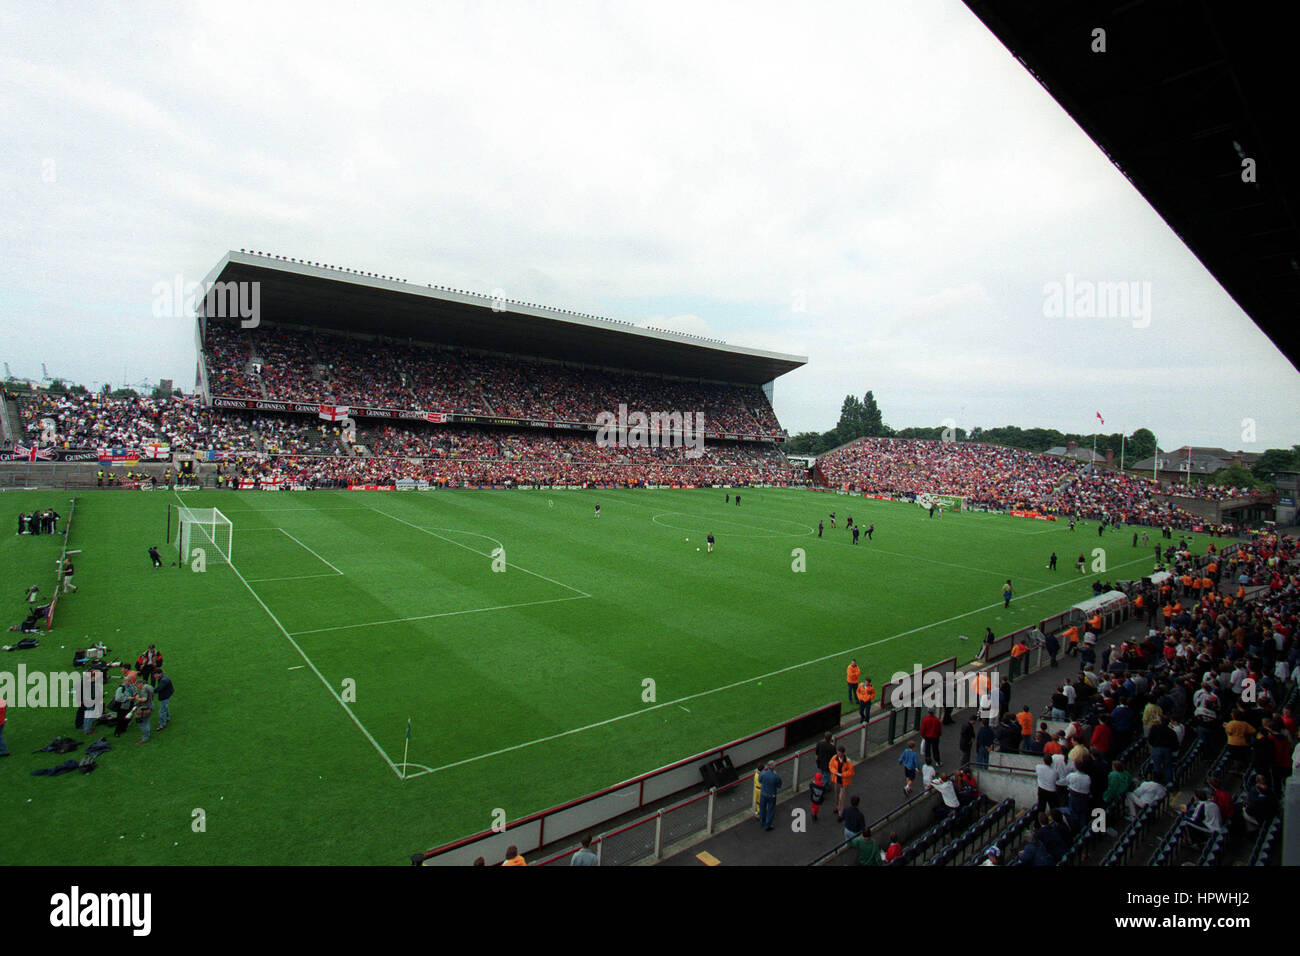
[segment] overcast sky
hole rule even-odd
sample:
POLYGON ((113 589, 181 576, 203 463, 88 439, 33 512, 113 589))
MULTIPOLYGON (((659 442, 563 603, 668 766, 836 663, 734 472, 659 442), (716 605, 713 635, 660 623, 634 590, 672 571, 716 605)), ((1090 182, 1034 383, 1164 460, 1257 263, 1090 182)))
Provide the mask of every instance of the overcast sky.
POLYGON ((0 2, 0 355, 15 374, 117 385, 167 377, 192 388, 196 358, 192 319, 153 316, 156 283, 201 280, 228 249, 255 249, 657 325, 808 357, 807 366, 776 381, 776 413, 791 432, 832 427, 844 394, 874 392, 889 425, 1041 426, 1088 433, 1102 412, 1106 432, 1151 427, 1165 448, 1191 442, 1253 450, 1299 443, 1300 377, 1087 137, 959 0, 835 4, 681 3, 359 3, 43 4, 0 2), (1138 282, 1129 316, 1051 316, 1050 284, 1138 282))

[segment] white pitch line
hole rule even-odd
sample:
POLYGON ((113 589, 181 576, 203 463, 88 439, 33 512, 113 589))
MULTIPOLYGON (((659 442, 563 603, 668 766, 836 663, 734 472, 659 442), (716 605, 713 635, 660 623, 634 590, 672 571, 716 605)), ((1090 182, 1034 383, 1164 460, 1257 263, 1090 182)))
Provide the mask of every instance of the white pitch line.
MULTIPOLYGON (((586 725, 439 766, 428 771, 433 774, 594 729, 667 707, 679 706, 685 702, 706 697, 713 694, 754 683, 866 649, 882 645, 907 636, 996 608, 995 603, 939 621, 928 623, 867 644, 859 645, 763 674, 647 707, 586 725)), ((1021 597, 1028 597, 1079 582, 1071 580, 1030 592, 1021 597)), ((1143 558, 1116 566, 1113 570, 1148 561, 1143 558)))
POLYGON ((300 546, 314 555, 320 561, 330 567, 336 574, 340 575, 344 574, 338 568, 324 558, 311 548, 302 543, 301 541, 281 527, 280 531, 300 546))
POLYGON ((292 670, 301 669, 306 665, 295 665, 287 668, 288 670, 292 670))
POLYGON ((432 619, 444 617, 517 608, 585 599, 592 597, 584 594, 536 601, 444 612, 404 618, 344 625, 293 632, 294 636, 301 636, 319 633, 358 628, 432 619))
MULTIPOLYGON (((232 571, 302 658, 304 662, 313 672, 381 756, 393 772, 400 778, 401 773, 391 759, 330 684, 279 620, 248 582, 233 563, 228 561, 227 565, 232 571)), ((176 499, 181 500, 178 493, 176 499)))
MULTIPOLYGON (((483 557, 492 557, 491 553, 485 553, 426 528, 416 525, 397 516, 367 506, 367 509, 396 521, 423 533, 436 537, 483 557)), ((590 599, 590 594, 578 588, 563 583, 541 574, 511 563, 506 562, 507 566, 577 593, 590 599)), ((477 534, 473 532, 463 532, 467 534, 477 534)))
POLYGON ((341 575, 343 573, 335 571, 334 572, 292 576, 276 577, 257 579, 249 579, 249 583, 261 583, 282 581, 297 580, 320 578, 330 578, 341 575))

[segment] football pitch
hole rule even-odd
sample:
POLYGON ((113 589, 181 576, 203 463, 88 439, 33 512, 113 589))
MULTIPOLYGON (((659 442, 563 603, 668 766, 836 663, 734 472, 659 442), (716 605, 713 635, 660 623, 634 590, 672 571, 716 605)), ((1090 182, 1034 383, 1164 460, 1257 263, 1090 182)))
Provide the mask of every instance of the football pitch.
MULTIPOLYGON (((851 656, 880 687, 896 671, 976 654, 986 626, 1001 635, 1090 597, 1094 578, 1130 579, 1153 569, 1153 547, 1131 544, 1132 530, 1098 534, 1096 524, 1065 525, 971 512, 936 517, 913 505, 802 491, 79 492, 68 546, 75 554, 79 592, 60 598, 54 627, 39 648, 0 656, 0 671, 70 671, 73 650, 102 639, 116 658, 132 662, 151 642, 176 685, 171 724, 143 747, 136 726, 116 741, 104 727, 89 739, 74 731, 71 710, 10 706, 5 731, 12 756, 0 762, 1 863, 72 864, 403 864, 411 853, 491 826, 498 809, 512 820, 671 763, 846 696, 844 668, 851 656), (206 571, 183 568, 165 543, 167 504, 220 509, 233 523, 233 564, 206 547, 206 571), (106 732, 113 747, 92 775, 29 776, 67 758, 33 751, 60 734, 94 740, 106 732), (1105 548, 1106 572, 1080 576, 1074 560, 1105 548), (853 545, 844 518, 877 526, 872 540, 853 545), (146 550, 156 544, 166 559, 155 571, 146 550), (1008 577, 1016 590, 1009 610, 1000 591, 1008 577)), ((35 582, 48 594, 62 538, 0 536, 1 599, 12 624, 23 617, 23 591, 35 582)), ((4 493, 9 512, 53 507, 67 515, 69 492, 4 493)))

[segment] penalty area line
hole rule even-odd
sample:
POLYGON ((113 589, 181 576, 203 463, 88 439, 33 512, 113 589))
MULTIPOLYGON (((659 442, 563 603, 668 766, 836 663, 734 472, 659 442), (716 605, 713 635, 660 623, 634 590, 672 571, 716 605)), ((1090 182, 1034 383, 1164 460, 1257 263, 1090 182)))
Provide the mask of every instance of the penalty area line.
MULTIPOLYGON (((420 532, 433 536, 483 557, 492 558, 492 554, 483 552, 424 527, 415 524, 399 517, 365 505, 366 509, 400 523, 420 532)), ((582 590, 507 561, 506 566, 541 579, 587 598, 592 596, 582 590)), ((457 532, 482 537, 487 537, 473 532, 457 532)), ((504 553, 504 545, 500 546, 504 553)))
POLYGON ((452 616, 526 607, 586 599, 591 597, 584 594, 536 601, 451 611, 403 618, 343 625, 293 632, 293 636, 299 636, 350 629, 426 620, 452 616))
MULTIPOLYGON (((384 760, 393 772, 400 777, 401 773, 392 760, 330 684, 293 637, 232 562, 226 561, 227 565, 304 661, 305 665, 310 668, 327 690, 384 760)), ((177 500, 181 501, 179 494, 176 494, 177 500)))

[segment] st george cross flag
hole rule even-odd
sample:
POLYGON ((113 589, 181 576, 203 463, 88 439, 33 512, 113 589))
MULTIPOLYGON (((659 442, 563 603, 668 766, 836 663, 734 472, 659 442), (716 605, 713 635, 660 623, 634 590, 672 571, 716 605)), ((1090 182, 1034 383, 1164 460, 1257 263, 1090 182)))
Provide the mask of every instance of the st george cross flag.
POLYGON ((1100 422, 1104 425, 1104 420, 1101 415, 1099 411, 1098 413, 1097 411, 1096 416, 1100 422))
POLYGON ((348 417, 350 410, 348 406, 343 406, 321 405, 319 411, 319 417, 324 420, 329 421, 337 421, 348 417))

